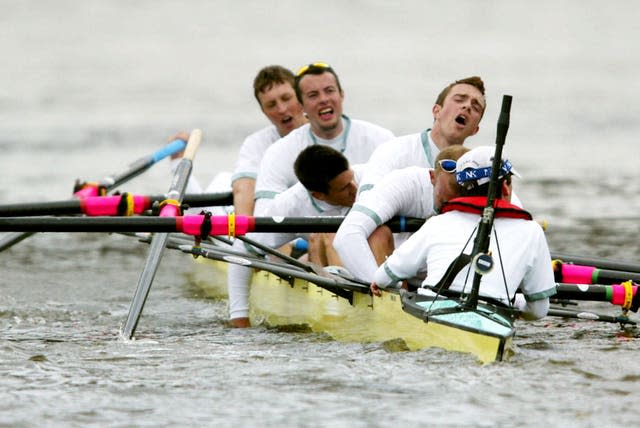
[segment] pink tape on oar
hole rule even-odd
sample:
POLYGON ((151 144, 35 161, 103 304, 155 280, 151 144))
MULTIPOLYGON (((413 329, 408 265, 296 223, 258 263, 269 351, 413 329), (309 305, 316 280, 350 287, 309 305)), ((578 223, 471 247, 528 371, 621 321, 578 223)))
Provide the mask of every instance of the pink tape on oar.
POLYGON ((161 217, 177 217, 181 215, 180 204, 178 201, 168 199, 161 202, 161 209, 159 215, 161 217))
POLYGON ((585 266, 569 264, 564 263, 562 266, 562 282, 568 283, 583 284, 592 284, 592 275, 596 268, 592 266, 585 266))
POLYGON ((85 185, 83 188, 77 191, 73 194, 74 197, 82 199, 85 198, 90 197, 94 197, 99 196, 99 190, 97 185, 85 185))
MULTIPOLYGON (((235 225, 235 230, 230 230, 230 216, 210 216, 211 226, 210 235, 230 235, 228 236, 245 235, 249 230, 251 217, 245 216, 235 216, 235 222, 231 222, 235 225)), ((176 228, 183 233, 194 236, 200 236, 202 233, 202 227, 205 217, 204 215, 190 215, 178 218, 176 228)))
MULTIPOLYGON (((88 197, 81 200, 81 208, 84 213, 89 216, 113 216, 120 215, 118 208, 124 195, 119 195, 115 196, 88 197)), ((150 200, 146 196, 134 195, 132 198, 134 214, 140 214, 150 208, 150 200)))
MULTIPOLYGON (((612 294, 611 303, 615 305, 619 305, 621 306, 625 304, 625 287, 620 284, 611 285, 612 289, 612 294)), ((638 286, 632 286, 633 296, 635 296, 637 292, 638 286)))

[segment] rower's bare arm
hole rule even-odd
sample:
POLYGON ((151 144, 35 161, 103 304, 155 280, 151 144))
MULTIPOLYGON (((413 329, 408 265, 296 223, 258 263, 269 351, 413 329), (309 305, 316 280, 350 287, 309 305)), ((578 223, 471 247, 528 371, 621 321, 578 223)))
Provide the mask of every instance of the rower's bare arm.
MULTIPOLYGON (((177 139, 182 140, 186 142, 189 140, 190 136, 189 132, 181 131, 169 138, 168 141, 173 141, 177 139)), ((183 154, 184 154, 184 150, 178 152, 171 155, 171 159, 175 159, 182 158, 183 154)))
POLYGON ((382 294, 379 287, 378 286, 375 282, 372 282, 370 285, 370 290, 373 295, 377 296, 381 296, 382 294))
POLYGON ((234 210, 236 215, 241 215, 252 216, 254 212, 254 206, 255 186, 256 180, 248 177, 242 177, 244 178, 239 178, 233 181, 232 186, 234 205, 234 210))

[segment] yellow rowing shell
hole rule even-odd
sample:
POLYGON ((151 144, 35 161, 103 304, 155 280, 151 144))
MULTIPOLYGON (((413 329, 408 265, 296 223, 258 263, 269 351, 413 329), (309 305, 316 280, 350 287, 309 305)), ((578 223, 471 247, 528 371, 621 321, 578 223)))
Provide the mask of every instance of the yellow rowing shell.
MULTIPOLYGON (((307 325, 313 332, 323 332, 340 341, 367 343, 393 341, 403 343, 409 351, 437 347, 447 350, 473 354, 483 363, 500 361, 512 353, 512 343, 515 332, 512 319, 492 305, 480 305, 476 311, 461 311, 455 301, 447 299, 435 299, 400 290, 383 291, 381 298, 355 291, 327 289, 306 280, 290 277, 281 277, 269 272, 256 270, 253 275, 250 294, 250 317, 254 325, 259 324, 274 326, 307 325)), ((226 263, 208 260, 197 267, 197 282, 210 297, 226 297, 225 281, 219 281, 217 286, 212 284, 212 265, 217 272, 216 278, 225 278, 226 263)))

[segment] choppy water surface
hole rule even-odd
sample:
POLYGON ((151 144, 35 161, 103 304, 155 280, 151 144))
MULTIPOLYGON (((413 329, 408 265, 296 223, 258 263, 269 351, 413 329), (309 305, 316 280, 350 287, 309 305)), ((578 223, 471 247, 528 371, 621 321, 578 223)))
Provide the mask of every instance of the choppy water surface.
MULTIPOLYGON (((272 62, 294 67, 316 60, 332 62, 344 82, 347 114, 383 124, 399 135, 419 131, 430 124, 430 108, 437 91, 452 79, 479 73, 486 80, 489 106, 481 130, 469 145, 492 144, 501 95, 509 92, 514 98, 506 150, 524 178, 515 184, 526 206, 537 217, 549 220, 548 240, 553 251, 637 261, 639 255, 637 142, 639 109, 635 42, 640 38, 635 1, 620 2, 614 9, 595 2, 543 2, 534 10, 525 2, 458 2, 452 6, 405 2, 331 2, 324 4, 297 2, 97 2, 7 2, 2 3, 0 48, 8 60, 0 72, 5 83, 0 90, 1 203, 68 198, 75 178, 98 179, 159 148, 177 130, 201 127, 206 137, 195 161, 196 174, 206 183, 218 171, 229 169, 243 136, 265 124, 249 89, 255 70, 272 62)), ((626 426, 634 419, 640 377, 635 358, 640 348, 637 330, 622 331, 616 325, 551 318, 518 326, 517 354, 505 363, 480 366, 470 357, 433 350, 397 353, 384 344, 339 343, 319 334, 258 328, 240 331, 227 328, 225 301, 206 299, 191 278, 192 261, 188 256, 167 251, 148 299, 135 342, 118 338, 146 255, 147 246, 120 235, 39 234, 0 254, 0 426, 174 426, 178 425, 275 426, 626 426)), ((166 192, 170 179, 166 161, 122 188, 143 194, 166 192)), ((593 303, 585 306, 608 314, 618 313, 611 305, 593 303)))

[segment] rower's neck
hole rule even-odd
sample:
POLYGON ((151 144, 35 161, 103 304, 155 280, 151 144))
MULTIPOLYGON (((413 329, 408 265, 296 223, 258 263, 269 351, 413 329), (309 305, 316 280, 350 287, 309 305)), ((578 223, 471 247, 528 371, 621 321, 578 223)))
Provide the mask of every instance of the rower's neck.
POLYGON ((464 139, 447 139, 442 133, 440 127, 436 125, 431 129, 430 136, 431 140, 433 141, 437 148, 441 151, 449 147, 456 145, 464 145, 464 139))
POLYGON ((343 132, 344 128, 344 119, 341 117, 334 128, 326 129, 319 128, 313 124, 311 124, 311 129, 314 135, 319 138, 327 140, 331 140, 339 136, 343 132))

